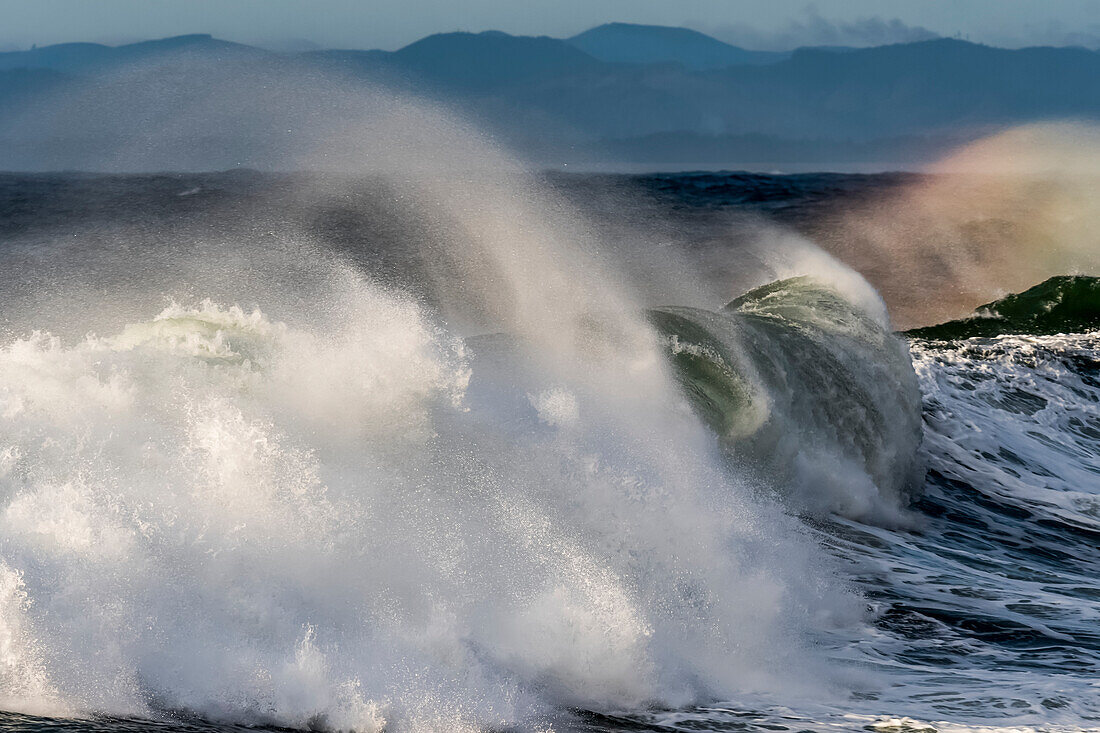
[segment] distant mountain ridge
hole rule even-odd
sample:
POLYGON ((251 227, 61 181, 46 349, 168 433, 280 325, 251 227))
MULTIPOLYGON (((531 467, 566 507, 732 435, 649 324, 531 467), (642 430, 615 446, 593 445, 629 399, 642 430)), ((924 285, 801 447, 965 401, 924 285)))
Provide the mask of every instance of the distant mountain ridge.
POLYGON ((46 69, 66 73, 82 74, 109 70, 120 65, 139 62, 168 54, 186 52, 213 54, 235 54, 262 55, 268 52, 247 45, 216 39, 208 34, 192 34, 116 46, 110 46, 94 43, 69 43, 46 46, 29 50, 0 53, 0 70, 19 69, 46 69))
POLYGON ((566 39, 566 42, 602 61, 633 64, 678 63, 689 69, 697 71, 718 69, 738 65, 775 63, 790 56, 790 52, 752 51, 728 44, 691 29, 621 23, 607 23, 566 39))
POLYGON ((423 74, 441 82, 477 87, 486 87, 532 77, 596 71, 602 66, 594 57, 560 40, 547 37, 512 36, 499 31, 487 31, 480 33, 449 33, 432 35, 404 47, 390 55, 390 61, 413 72, 423 74))
POLYGON ((451 104, 517 147, 549 160, 607 159, 661 168, 682 164, 703 167, 779 162, 853 160, 881 163, 933 156, 936 150, 1010 124, 1055 119, 1100 120, 1100 52, 1079 48, 1040 47, 1008 50, 948 38, 867 48, 806 48, 768 55, 740 49, 689 29, 609 23, 568 39, 508 35, 498 31, 434 34, 395 51, 321 50, 280 54, 199 34, 113 47, 96 44, 67 44, 0 54, 0 121, 36 94, 142 63, 176 64, 189 55, 216 60, 219 70, 247 60, 264 69, 281 65, 336 71, 349 77, 376 80, 451 104))

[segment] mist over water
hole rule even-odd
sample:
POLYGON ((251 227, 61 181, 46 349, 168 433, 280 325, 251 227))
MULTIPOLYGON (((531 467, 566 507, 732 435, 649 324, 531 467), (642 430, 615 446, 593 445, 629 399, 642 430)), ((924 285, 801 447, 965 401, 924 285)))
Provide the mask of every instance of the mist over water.
MULTIPOLYGON (((1001 188, 948 188, 947 177, 895 194, 907 203, 892 220, 853 209, 834 231, 860 234, 838 260, 795 231, 749 216, 704 248, 621 191, 583 207, 448 111, 383 89, 353 89, 330 77, 247 65, 231 73, 200 60, 174 60, 167 81, 162 67, 127 72, 79 98, 60 96, 8 130, 27 144, 6 149, 4 167, 135 171, 261 168, 295 175, 217 174, 183 187, 157 178, 125 188, 108 218, 69 216, 12 237, 0 254, 0 709, 48 715, 190 716, 221 723, 366 730, 568 729, 576 710, 632 714, 705 705, 796 711, 806 725, 852 712, 968 715, 929 665, 927 641, 908 626, 909 589, 888 568, 924 573, 937 601, 977 578, 920 542, 923 530, 945 537, 929 507, 945 501, 940 480, 983 475, 947 467, 942 442, 959 427, 944 417, 930 451, 922 448, 921 410, 964 398, 931 387, 971 378, 972 356, 917 350, 918 372, 890 320, 923 317, 1009 282, 977 255, 920 293, 906 287, 929 272, 906 216, 960 233, 968 223, 943 215, 954 191, 965 190, 999 216, 1020 203, 1001 188), (142 216, 166 196, 199 202, 183 216, 142 216), (138 205, 126 197, 143 187, 169 186, 138 205), (909 684, 944 698, 915 704, 909 684), (617 214, 596 222, 601 204, 617 214)), ((1084 232, 1070 184, 1024 199, 1069 213, 1050 221, 1084 232)), ((1047 701, 1023 664, 1002 696, 1020 695, 1033 722, 1047 701)), ((1050 633, 1064 642, 1089 614, 1048 618, 1050 633)), ((1069 261, 1087 264, 1093 250, 1055 230, 1069 261)), ((1092 459, 1084 442, 1073 469, 1084 476, 1092 459)), ((1094 709, 1073 700, 1062 707, 1083 717, 1094 709)), ((1046 459, 1029 443, 1038 476, 1046 459)))
POLYGON ((1100 191, 1100 133, 1095 126, 1083 123, 1043 123, 1013 128, 971 144, 928 166, 928 175, 844 213, 819 228, 822 245, 865 275, 884 295, 899 326, 908 328, 960 317, 978 305, 1060 274, 1093 274, 1100 270, 1100 251, 1093 236, 1100 221, 1097 202, 1100 191))

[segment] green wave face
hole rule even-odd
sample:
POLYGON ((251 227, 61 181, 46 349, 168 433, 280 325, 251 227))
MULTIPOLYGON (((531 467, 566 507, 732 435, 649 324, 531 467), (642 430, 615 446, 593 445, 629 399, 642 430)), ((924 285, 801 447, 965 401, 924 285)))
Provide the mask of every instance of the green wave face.
POLYGON ((802 497, 801 505, 832 510, 854 516, 867 516, 882 512, 884 502, 897 506, 917 484, 921 472, 916 455, 921 436, 919 392, 906 346, 874 319, 831 288, 804 276, 774 282, 743 294, 718 312, 689 308, 658 308, 647 314, 664 341, 669 361, 697 413, 716 433, 733 457, 802 497))
POLYGON ((701 418, 719 436, 726 439, 745 437, 758 430, 764 416, 763 394, 754 388, 749 376, 722 332, 729 327, 728 321, 718 314, 700 309, 681 307, 665 307, 647 311, 647 318, 664 340, 668 358, 674 369, 674 374, 701 418))
POLYGON ((1087 276, 1055 276, 1027 290, 978 307, 973 314, 965 318, 936 325, 909 330, 905 334, 910 337, 931 340, 952 340, 976 337, 991 337, 1008 334, 1050 335, 1060 333, 1084 333, 1100 329, 1100 278, 1087 276))

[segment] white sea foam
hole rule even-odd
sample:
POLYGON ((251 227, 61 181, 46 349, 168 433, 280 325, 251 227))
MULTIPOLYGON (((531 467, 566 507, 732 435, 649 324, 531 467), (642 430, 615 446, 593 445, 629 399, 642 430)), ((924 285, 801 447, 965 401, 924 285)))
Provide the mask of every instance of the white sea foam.
POLYGON ((915 366, 926 396, 929 450, 952 460, 951 474, 1011 503, 1043 508, 1043 512, 1074 524, 1095 529, 1100 526, 1100 456, 1096 441, 1100 418, 1100 392, 1089 372, 1073 363, 1095 363, 1100 333, 1044 336, 1009 336, 961 341, 950 347, 919 343, 914 347, 915 366))
POLYGON ((2 692, 6 707, 38 711, 44 699, 70 710, 147 714, 151 708, 184 708, 211 717, 302 726, 321 720, 334 727, 450 730, 536 719, 556 704, 631 708, 653 702, 674 705, 747 691, 813 690, 810 633, 823 617, 850 624, 854 609, 821 572, 810 544, 777 509, 757 505, 721 468, 707 435, 672 390, 654 393, 660 373, 634 378, 638 354, 612 355, 619 388, 543 358, 537 370, 514 372, 514 400, 497 383, 476 389, 464 345, 414 303, 362 280, 344 286, 325 328, 292 327, 257 312, 205 303, 171 306, 149 321, 69 344, 41 332, 7 342, 0 352, 0 414, 5 472, 0 480, 4 615, 2 692))

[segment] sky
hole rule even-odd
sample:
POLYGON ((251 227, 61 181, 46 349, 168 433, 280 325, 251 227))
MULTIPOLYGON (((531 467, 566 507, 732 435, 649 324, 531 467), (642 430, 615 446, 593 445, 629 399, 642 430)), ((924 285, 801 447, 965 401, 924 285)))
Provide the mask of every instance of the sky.
POLYGON ((959 36, 994 45, 1073 45, 1100 46, 1100 0, 819 0, 811 5, 804 0, 125 0, 0 0, 0 48, 8 50, 68 41, 94 41, 114 44, 188 33, 210 33, 220 38, 276 47, 379 48, 393 50, 433 32, 499 30, 516 34, 565 37, 605 22, 617 21, 691 27, 748 48, 773 49, 810 45, 868 45, 915 40, 938 35, 959 36))

